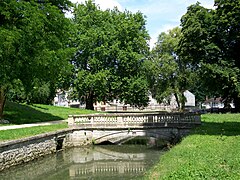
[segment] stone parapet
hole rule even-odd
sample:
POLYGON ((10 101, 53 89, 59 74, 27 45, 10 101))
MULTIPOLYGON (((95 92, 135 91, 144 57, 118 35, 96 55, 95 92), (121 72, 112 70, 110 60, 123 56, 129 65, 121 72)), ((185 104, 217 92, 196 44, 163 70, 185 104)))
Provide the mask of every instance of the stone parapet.
POLYGON ((150 126, 159 127, 180 127, 184 126, 184 127, 188 126, 191 127, 202 124, 201 123, 201 115, 196 113, 117 113, 112 113, 108 114, 101 114, 79 115, 70 115, 68 119, 68 126, 72 128, 73 127, 80 127, 103 128, 108 128, 108 127, 112 128, 116 127, 123 128, 130 127, 128 128, 147 127, 152 127, 150 126))

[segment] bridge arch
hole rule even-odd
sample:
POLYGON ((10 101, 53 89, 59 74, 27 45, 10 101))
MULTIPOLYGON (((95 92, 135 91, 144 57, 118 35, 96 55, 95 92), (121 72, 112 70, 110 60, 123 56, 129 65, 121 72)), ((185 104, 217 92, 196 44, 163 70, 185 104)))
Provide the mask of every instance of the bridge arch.
POLYGON ((107 131, 106 130, 98 132, 93 132, 93 136, 94 142, 95 144, 99 144, 105 142, 110 142, 114 144, 120 144, 128 141, 135 138, 140 137, 152 138, 166 140, 170 140, 175 136, 176 136, 180 135, 178 129, 174 128, 168 129, 170 128, 165 128, 163 129, 137 129, 129 130, 129 129, 114 131, 111 130, 107 131))

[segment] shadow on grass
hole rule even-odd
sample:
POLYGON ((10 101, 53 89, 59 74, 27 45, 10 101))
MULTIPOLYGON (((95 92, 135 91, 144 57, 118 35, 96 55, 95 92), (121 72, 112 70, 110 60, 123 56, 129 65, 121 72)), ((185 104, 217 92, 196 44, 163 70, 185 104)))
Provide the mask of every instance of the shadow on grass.
MULTIPOLYGON (((7 102, 4 109, 4 119, 8 120, 13 124, 24 124, 31 123, 42 122, 58 120, 63 120, 63 118, 61 117, 55 116, 49 113, 43 112, 41 110, 42 108, 35 107, 35 108, 32 107, 27 105, 19 104, 11 102, 7 102)), ((46 110, 45 108, 44 110, 46 110)))
POLYGON ((240 135, 240 122, 206 122, 202 122, 202 125, 194 130, 193 134, 206 135, 210 135, 227 136, 235 136, 240 135))
POLYGON ((33 104, 32 106, 38 108, 45 110, 50 110, 47 108, 36 105, 33 104))

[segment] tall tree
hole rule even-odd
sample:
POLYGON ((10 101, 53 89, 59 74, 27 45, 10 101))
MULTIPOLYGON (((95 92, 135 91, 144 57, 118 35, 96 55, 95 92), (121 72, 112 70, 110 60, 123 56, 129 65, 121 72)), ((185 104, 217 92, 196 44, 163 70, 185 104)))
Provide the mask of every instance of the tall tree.
POLYGON ((141 72, 143 62, 148 52, 148 44, 149 36, 145 27, 145 20, 142 14, 138 12, 134 14, 128 11, 121 12, 116 9, 103 11, 91 1, 88 1, 84 4, 80 4, 76 7, 73 20, 77 28, 76 38, 73 44, 77 50, 72 62, 75 67, 74 93, 77 97, 85 102, 87 109, 93 109, 93 103, 100 101, 106 101, 111 100, 114 98, 119 99, 123 102, 131 104, 133 106, 146 106, 148 101, 147 94, 148 96, 147 83, 141 72), (138 93, 141 88, 141 93, 138 93))
POLYGON ((157 101, 161 103, 165 101, 165 102, 169 102, 172 96, 174 95, 177 103, 180 110, 184 110, 185 104, 186 99, 184 93, 189 87, 192 81, 193 76, 194 77, 190 67, 188 67, 188 64, 184 62, 178 54, 177 49, 178 51, 178 46, 181 36, 181 29, 178 27, 168 31, 168 33, 162 32, 159 36, 156 45, 153 49, 151 53, 151 58, 148 66, 150 67, 149 73, 150 71, 149 77, 151 85, 151 91, 153 96, 157 101))
MULTIPOLYGON (((20 80, 28 97, 31 95, 32 89, 37 88, 43 84, 49 84, 49 86, 54 86, 59 76, 68 64, 67 58, 69 57, 70 51, 67 47, 68 34, 70 27, 70 20, 66 19, 60 8, 52 4, 51 1, 28 1, 23 0, 19 1, 11 0, 0 1, 0 63, 0 71, 1 69, 0 78, 0 119, 3 115, 3 110, 8 90, 11 89, 14 83, 15 82, 20 80)), ((66 0, 60 2, 70 2, 66 0)))
POLYGON ((199 3, 189 6, 186 14, 181 18, 182 33, 182 37, 180 41, 179 54, 193 67, 198 71, 202 86, 205 88, 206 92, 213 94, 220 94, 225 100, 226 104, 233 99, 236 109, 240 110, 240 86, 239 79, 240 75, 239 64, 239 53, 237 49, 239 48, 239 39, 240 35, 239 30, 240 2, 239 0, 233 1, 223 0, 219 1, 215 1, 216 9, 214 10, 203 8, 199 3))
POLYGON ((214 16, 215 27, 213 35, 215 44, 218 46, 221 51, 221 57, 219 61, 222 65, 226 71, 221 73, 224 78, 223 96, 229 99, 233 99, 234 105, 238 112, 240 112, 240 50, 239 52, 240 46, 240 0, 215 0, 215 4, 216 8, 214 16))

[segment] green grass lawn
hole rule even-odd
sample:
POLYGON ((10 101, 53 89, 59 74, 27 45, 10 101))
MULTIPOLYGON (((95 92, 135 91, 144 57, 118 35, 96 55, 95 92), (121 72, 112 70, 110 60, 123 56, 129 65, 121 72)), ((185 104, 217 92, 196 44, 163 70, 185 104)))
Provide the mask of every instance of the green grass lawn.
POLYGON ((68 127, 67 123, 60 123, 62 124, 58 124, 43 126, 32 127, 16 129, 8 130, 4 130, 0 131, 0 142, 3 141, 18 139, 25 138, 23 137, 28 137, 44 133, 51 132, 58 130, 64 129, 68 127))
POLYGON ((75 114, 87 114, 96 113, 96 111, 87 110, 83 109, 73 108, 60 107, 47 105, 35 104, 31 105, 21 104, 11 102, 7 102, 4 111, 4 119, 9 120, 11 124, 22 124, 29 123, 42 122, 58 120, 63 120, 68 118, 68 115, 75 114))
MULTIPOLYGON (((75 114, 89 114, 96 113, 96 111, 92 111, 88 110, 73 108, 59 107, 46 105, 36 104, 32 105, 20 104, 11 102, 7 102, 4 111, 4 119, 9 120, 11 124, 9 125, 17 124, 34 123, 38 122, 42 122, 58 120, 63 120, 68 118, 68 115, 75 114)), ((26 128, 8 130, 4 130, 0 131, 0 141, 5 141, 9 140, 18 139, 48 132, 50 132, 62 129, 67 128, 67 123, 60 123, 62 124, 57 124, 45 126, 30 127, 26 128)))
POLYGON ((177 145, 161 157, 159 163, 148 172, 145 179, 182 179, 186 180, 189 179, 193 180, 200 179, 227 179, 236 180, 240 179, 240 114, 207 114, 202 116, 202 126, 194 130, 191 135, 186 137, 177 145))

